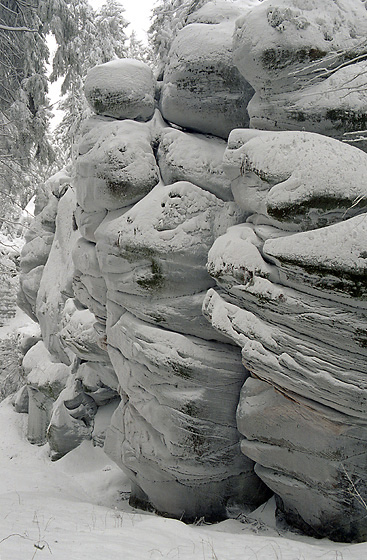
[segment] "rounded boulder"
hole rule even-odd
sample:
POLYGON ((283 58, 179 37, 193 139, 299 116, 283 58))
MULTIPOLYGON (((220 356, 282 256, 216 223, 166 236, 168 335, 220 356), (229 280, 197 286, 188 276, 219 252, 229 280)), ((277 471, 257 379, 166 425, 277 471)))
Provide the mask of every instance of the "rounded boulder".
POLYGON ((135 59, 118 59, 93 67, 87 75, 84 88, 87 100, 93 111, 99 115, 120 119, 131 119, 145 122, 152 117, 155 107, 155 80, 152 71, 148 65, 135 59))

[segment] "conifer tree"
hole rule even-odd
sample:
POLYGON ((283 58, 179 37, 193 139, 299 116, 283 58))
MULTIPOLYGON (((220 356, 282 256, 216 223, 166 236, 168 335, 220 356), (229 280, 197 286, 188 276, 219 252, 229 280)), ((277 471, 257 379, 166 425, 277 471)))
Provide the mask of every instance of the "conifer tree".
POLYGON ((51 114, 48 108, 49 104, 47 97, 48 84, 46 66, 48 51, 44 29, 44 23, 40 16, 41 0, 0 0, 0 205, 1 209, 0 222, 13 221, 17 213, 16 209, 25 205, 39 175, 41 167, 52 165, 54 154, 47 131, 51 114))
POLYGON ((40 182, 50 174, 55 157, 55 150, 48 130, 51 117, 50 102, 47 96, 49 82, 62 77, 61 93, 65 96, 61 107, 65 112, 65 116, 57 134, 64 149, 69 147, 87 108, 82 90, 84 78, 89 68, 117 57, 128 56, 126 29, 128 24, 123 15, 124 9, 117 0, 107 0, 100 10, 95 12, 86 0, 0 0, 0 209, 0 228, 5 216, 12 222, 11 212, 16 213, 16 209, 26 204, 40 182), (53 58, 51 76, 48 76, 47 64, 49 55, 47 40, 49 33, 55 37, 57 48, 53 58))
POLYGON ((83 83, 88 70, 98 64, 104 63, 115 58, 122 58, 128 56, 127 36, 125 30, 128 24, 124 16, 124 7, 116 0, 108 0, 96 13, 91 7, 86 0, 60 0, 67 3, 67 12, 62 8, 54 13, 50 28, 55 37, 57 44, 57 49, 53 59, 53 71, 51 75, 51 82, 62 76, 61 94, 65 96, 58 106, 65 113, 62 121, 56 130, 56 138, 68 156, 82 121, 90 112, 83 91, 83 83))

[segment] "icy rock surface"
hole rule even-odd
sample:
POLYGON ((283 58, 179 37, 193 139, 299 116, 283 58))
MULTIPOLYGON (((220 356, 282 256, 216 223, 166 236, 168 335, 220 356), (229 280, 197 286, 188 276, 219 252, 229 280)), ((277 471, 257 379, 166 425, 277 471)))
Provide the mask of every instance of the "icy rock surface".
POLYGON ((143 62, 133 59, 117 59, 94 67, 88 72, 85 83, 85 95, 92 109, 96 114, 119 119, 131 119, 144 122, 150 119, 154 113, 155 103, 155 81, 151 68, 143 62))
POLYGON ((242 362, 255 379, 249 378, 245 382, 237 412, 238 428, 245 437, 241 444, 243 452, 256 462, 255 472, 276 493, 278 508, 287 521, 310 534, 341 540, 365 540, 367 532, 363 502, 366 497, 366 430, 367 426, 366 343, 367 324, 366 297, 366 221, 363 173, 366 163, 365 153, 335 140, 304 132, 263 132, 238 130, 231 133, 225 167, 230 177, 235 198, 243 209, 255 212, 245 223, 234 226, 215 242, 208 255, 207 269, 221 289, 221 293, 209 289, 203 307, 204 313, 218 332, 231 337, 242 349, 242 362), (284 203, 284 220, 272 221, 269 200, 284 203), (324 161, 333 161, 334 154, 339 156, 327 175, 324 171, 324 161), (343 161, 350 175, 339 166, 343 161))
POLYGON ((340 138, 344 132, 366 129, 365 115, 367 102, 366 91, 363 85, 363 76, 366 70, 366 62, 358 57, 363 54, 367 27, 367 14, 365 4, 362 0, 326 0, 321 4, 315 0, 265 0, 244 11, 242 16, 237 20, 234 38, 234 62, 242 74, 257 92, 248 106, 251 127, 268 130, 307 130, 340 138))
MULTIPOLYGON (((255 91, 241 75, 232 61, 232 38, 235 20, 241 12, 237 2, 233 4, 226 3, 224 12, 218 11, 216 19, 212 17, 218 3, 209 3, 208 8, 204 6, 189 25, 180 30, 172 45, 169 55, 169 62, 164 71, 163 83, 160 101, 160 107, 164 118, 168 121, 185 128, 226 138, 232 128, 248 126, 247 104, 255 91)), ((241 5, 246 8, 249 3, 245 1, 241 5)), ((218 6, 224 6, 221 1, 218 6)))

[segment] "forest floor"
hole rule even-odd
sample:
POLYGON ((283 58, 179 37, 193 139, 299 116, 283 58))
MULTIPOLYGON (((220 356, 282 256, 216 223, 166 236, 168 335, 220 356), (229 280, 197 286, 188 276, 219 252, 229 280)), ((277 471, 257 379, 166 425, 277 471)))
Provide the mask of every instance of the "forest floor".
MULTIPOLYGON (((104 453, 101 448, 94 447, 89 440, 57 462, 50 462, 48 444, 41 447, 33 446, 26 439, 27 414, 15 414, 10 397, 0 403, 0 560, 88 560, 163 560, 361 560, 367 558, 367 543, 355 545, 338 544, 325 539, 319 540, 305 537, 291 531, 281 530, 275 524, 273 499, 241 521, 232 519, 213 525, 187 525, 177 520, 163 518, 131 508, 128 503, 129 483, 125 475, 104 453)), ((14 325, 21 326, 25 318, 18 314, 10 327, 0 329, 0 337, 5 336, 14 325)))

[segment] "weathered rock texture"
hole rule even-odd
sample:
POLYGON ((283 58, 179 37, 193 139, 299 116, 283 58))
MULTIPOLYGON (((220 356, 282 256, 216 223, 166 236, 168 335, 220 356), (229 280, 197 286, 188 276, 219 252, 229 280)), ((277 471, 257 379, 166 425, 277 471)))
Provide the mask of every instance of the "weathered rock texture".
POLYGON ((68 173, 64 171, 54 176, 47 182, 37 205, 38 213, 33 223, 21 256, 21 277, 18 304, 41 325, 42 341, 25 341, 24 349, 26 353, 23 364, 27 380, 29 404, 25 401, 21 392, 15 399, 15 408, 21 412, 28 406, 28 438, 33 443, 42 444, 49 440, 53 458, 58 458, 88 437, 100 442, 101 434, 94 433, 94 420, 98 407, 118 398, 116 377, 113 372, 109 377, 107 371, 112 370, 106 350, 98 346, 100 337, 93 328, 95 318, 75 296, 73 288, 74 268, 72 258, 72 249, 79 237, 74 216, 77 204, 68 173), (98 401, 97 406, 90 406, 90 394, 104 388, 98 371, 94 373, 94 382, 84 382, 89 364, 94 368, 96 361, 104 371, 109 381, 108 391, 109 399, 98 401), (85 394, 89 395, 81 403, 74 401, 85 394))
POLYGON ((240 453, 235 414, 240 389, 247 374, 242 366, 238 350, 212 328, 200 312, 207 288, 214 285, 205 268, 207 253, 216 238, 229 226, 243 221, 243 212, 234 202, 221 162, 225 144, 219 140, 186 134, 167 127, 158 112, 150 122, 141 125, 128 119, 119 123, 93 119, 86 124, 86 132, 79 146, 75 184, 78 207, 76 218, 83 236, 74 247, 74 293, 95 315, 100 330, 106 333, 107 349, 119 382, 121 402, 113 417, 104 448, 129 475, 133 484, 131 502, 173 516, 189 520, 204 516, 208 519, 225 518, 227 504, 236 502, 253 508, 265 498, 267 491, 253 471, 253 463, 240 453), (226 403, 223 408, 223 391, 226 403))
MULTIPOLYGON (((39 321, 43 339, 29 348, 24 359, 29 395, 29 440, 39 444, 48 439, 55 460, 89 437, 129 475, 132 483, 131 504, 183 519, 222 519, 234 503, 251 510, 275 492, 280 516, 310 534, 348 541, 367 539, 366 396, 367 319, 366 278, 366 154, 335 139, 295 129, 303 128, 336 137, 348 129, 347 110, 355 123, 365 97, 331 98, 327 107, 305 101, 346 73, 361 70, 346 60, 365 34, 366 10, 361 0, 328 2, 322 8, 314 1, 295 2, 243 0, 234 2, 213 1, 191 15, 173 43, 157 109, 153 105, 155 82, 146 65, 122 60, 97 67, 87 77, 86 94, 97 115, 84 122, 72 179, 64 174, 51 178, 22 257, 21 300, 28 313, 39 321), (257 92, 250 104, 251 124, 263 128, 286 128, 287 132, 247 129, 229 131, 248 124, 247 104, 253 93, 249 82, 257 92), (339 58, 327 57, 334 48, 348 53, 339 69, 339 58), (314 72, 313 62, 325 66, 326 77, 314 72), (234 46, 234 66, 231 39, 238 16, 234 46)), ((24 392, 17 393, 16 405, 20 411, 27 407, 24 392)))
POLYGON ((85 82, 85 95, 92 109, 99 115, 121 119, 128 118, 144 122, 150 119, 154 113, 155 103, 155 81, 152 70, 145 63, 132 59, 118 59, 96 66, 89 72, 85 82))
POLYGON ((254 475, 252 463, 240 457, 235 417, 239 391, 247 374, 241 366, 239 352, 202 320, 201 309, 205 291, 213 283, 205 268, 206 255, 215 238, 230 225, 242 219, 242 214, 233 202, 225 202, 190 182, 178 182, 172 185, 158 185, 128 212, 101 225, 96 232, 98 258, 107 286, 107 339, 109 354, 124 396, 112 422, 105 449, 129 474, 136 486, 132 502, 152 504, 157 511, 188 520, 203 516, 209 519, 224 518, 226 503, 231 500, 253 507, 262 500, 265 492, 254 475))
MULTIPOLYGON (((226 337, 216 332, 200 312, 207 289, 216 284, 205 269, 208 251, 217 237, 225 233, 227 228, 244 221, 244 212, 235 202, 222 165, 225 143, 218 138, 181 132, 168 126, 158 111, 150 120, 128 112, 121 102, 127 83, 134 87, 136 69, 147 77, 146 69, 129 61, 121 61, 93 69, 87 79, 87 97, 96 96, 92 104, 100 115, 85 121, 75 165, 73 187, 64 191, 58 202, 49 197, 57 208, 47 244, 42 242, 45 236, 42 218, 52 202, 48 202, 39 217, 35 257, 30 258, 32 246, 28 243, 23 256, 23 289, 30 269, 41 267, 41 278, 28 296, 29 306, 41 325, 44 346, 48 353, 43 375, 38 374, 37 365, 27 367, 30 398, 29 439, 41 444, 47 435, 54 458, 58 458, 88 437, 99 443, 104 439, 93 432, 98 408, 113 400, 117 406, 106 434, 105 450, 129 475, 132 481, 131 502, 182 519, 221 519, 227 516, 227 506, 236 504, 253 509, 271 493, 253 471, 253 462, 241 453, 236 422, 236 411, 240 391, 248 372, 243 368, 239 349, 226 337), (98 85, 106 74, 120 94, 109 96, 109 111, 100 110, 98 85), (56 392, 53 387, 60 371, 68 373, 56 392), (51 282, 50 269, 61 271, 56 283, 51 282), (105 115, 119 117, 118 122, 105 115)), ((226 48, 220 48, 221 69, 230 65, 230 33, 226 26, 226 48)), ((151 82, 138 81, 141 95, 149 98, 151 82)), ((208 99, 207 105, 213 116, 217 109, 217 101, 208 99)), ((231 66, 230 72, 243 82, 237 71, 231 66)), ((245 98, 240 106, 243 114, 247 103, 245 98)))
POLYGON ((237 204, 245 211, 255 213, 257 222, 270 223, 286 230, 299 230, 312 229, 331 224, 366 211, 367 205, 367 189, 363 178, 365 173, 366 155, 360 150, 329 138, 320 135, 301 132, 284 132, 280 134, 246 129, 233 131, 230 136, 227 150, 224 157, 224 168, 231 181, 232 190, 237 204))

